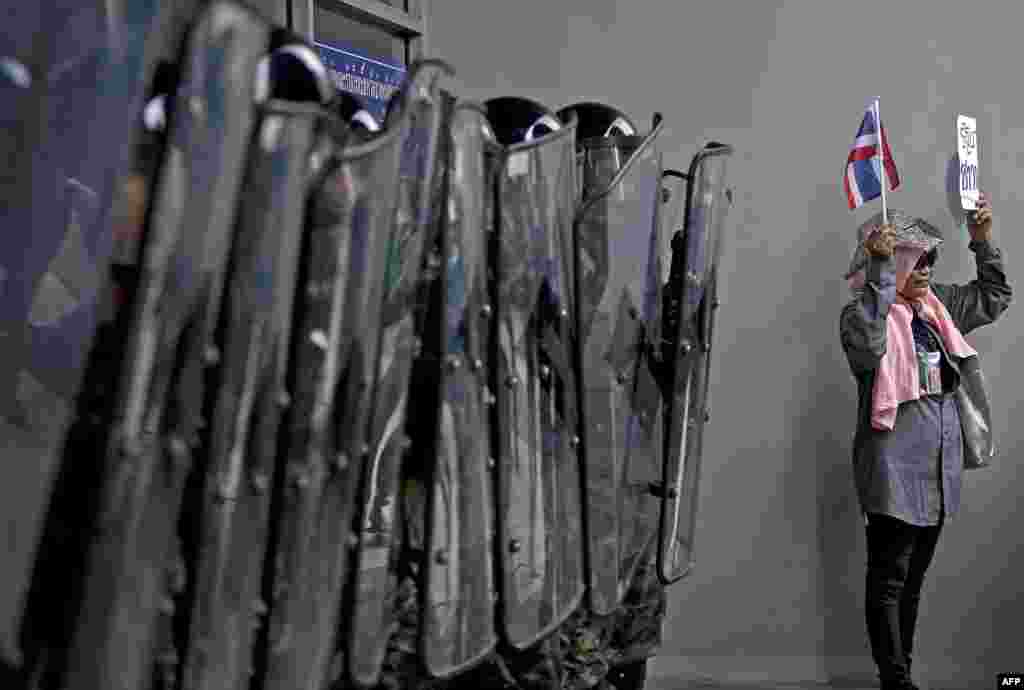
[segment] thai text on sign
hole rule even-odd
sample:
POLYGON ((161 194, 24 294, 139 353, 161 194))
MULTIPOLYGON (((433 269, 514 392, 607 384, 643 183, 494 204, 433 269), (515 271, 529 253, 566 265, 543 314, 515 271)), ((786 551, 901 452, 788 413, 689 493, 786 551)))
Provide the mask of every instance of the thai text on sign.
POLYGON ((976 119, 968 116, 958 115, 956 124, 960 173, 959 191, 963 210, 975 210, 979 199, 978 182, 978 158, 977 123, 976 119))

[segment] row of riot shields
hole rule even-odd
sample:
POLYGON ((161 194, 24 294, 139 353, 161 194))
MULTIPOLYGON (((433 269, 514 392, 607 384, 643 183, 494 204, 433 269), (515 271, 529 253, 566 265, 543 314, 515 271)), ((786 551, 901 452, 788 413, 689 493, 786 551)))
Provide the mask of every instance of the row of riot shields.
POLYGON ((73 10, 26 8, 12 15, 24 32, 8 32, 0 59, 4 126, 0 139, 7 165, 0 270, 0 437, 10 469, 3 510, 10 556, 0 565, 0 650, 7 672, 27 689, 185 689, 374 687, 399 620, 394 601, 402 577, 418 582, 418 661, 429 676, 446 677, 467 668, 501 645, 524 650, 549 634, 582 605, 600 614, 615 612, 644 554, 655 553, 664 584, 685 575, 691 560, 722 228, 729 201, 724 179, 729 147, 709 144, 685 173, 662 169, 660 115, 646 134, 612 107, 583 102, 555 112, 522 97, 468 103, 440 88, 449 67, 436 59, 416 63, 379 124, 335 90, 309 44, 235 1, 76 4, 73 10), (17 43, 39 25, 49 27, 35 43, 17 43))

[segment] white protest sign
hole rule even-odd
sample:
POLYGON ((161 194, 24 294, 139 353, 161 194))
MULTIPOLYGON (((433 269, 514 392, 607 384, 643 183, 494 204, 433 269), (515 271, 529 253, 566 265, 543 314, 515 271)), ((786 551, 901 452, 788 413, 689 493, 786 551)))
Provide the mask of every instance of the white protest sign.
POLYGON ((979 199, 978 182, 978 169, 977 122, 975 118, 963 115, 958 115, 956 125, 960 174, 959 189, 962 208, 966 210, 975 210, 979 199))

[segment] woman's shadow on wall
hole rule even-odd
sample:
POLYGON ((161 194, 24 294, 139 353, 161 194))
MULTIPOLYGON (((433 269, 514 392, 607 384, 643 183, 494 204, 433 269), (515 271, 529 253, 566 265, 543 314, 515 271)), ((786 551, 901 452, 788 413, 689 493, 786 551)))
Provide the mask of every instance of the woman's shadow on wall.
POLYGON ((808 207, 808 228, 817 235, 809 244, 805 265, 811 267, 799 282, 805 286, 818 285, 819 289, 806 291, 818 297, 805 307, 815 315, 804 323, 825 332, 805 335, 813 342, 803 379, 806 383, 806 402, 794 421, 795 456, 816 479, 818 496, 816 516, 820 607, 823 617, 823 638, 820 649, 824 671, 835 687, 870 687, 876 679, 867 639, 863 610, 865 563, 864 521, 858 505, 852 470, 852 444, 857 408, 857 385, 850 371, 839 338, 839 313, 850 297, 843 275, 856 245, 857 216, 847 209, 835 184, 821 184, 808 207))

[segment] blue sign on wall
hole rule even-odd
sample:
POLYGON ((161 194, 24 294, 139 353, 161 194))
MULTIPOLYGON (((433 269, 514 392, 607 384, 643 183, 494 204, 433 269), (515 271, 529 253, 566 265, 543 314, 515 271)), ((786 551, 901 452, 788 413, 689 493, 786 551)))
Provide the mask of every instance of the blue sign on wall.
POLYGON ((389 99, 400 87, 405 77, 406 68, 364 56, 347 48, 315 42, 315 47, 320 57, 328 69, 332 81, 338 89, 354 96, 362 103, 364 108, 379 121, 383 120, 389 99))

